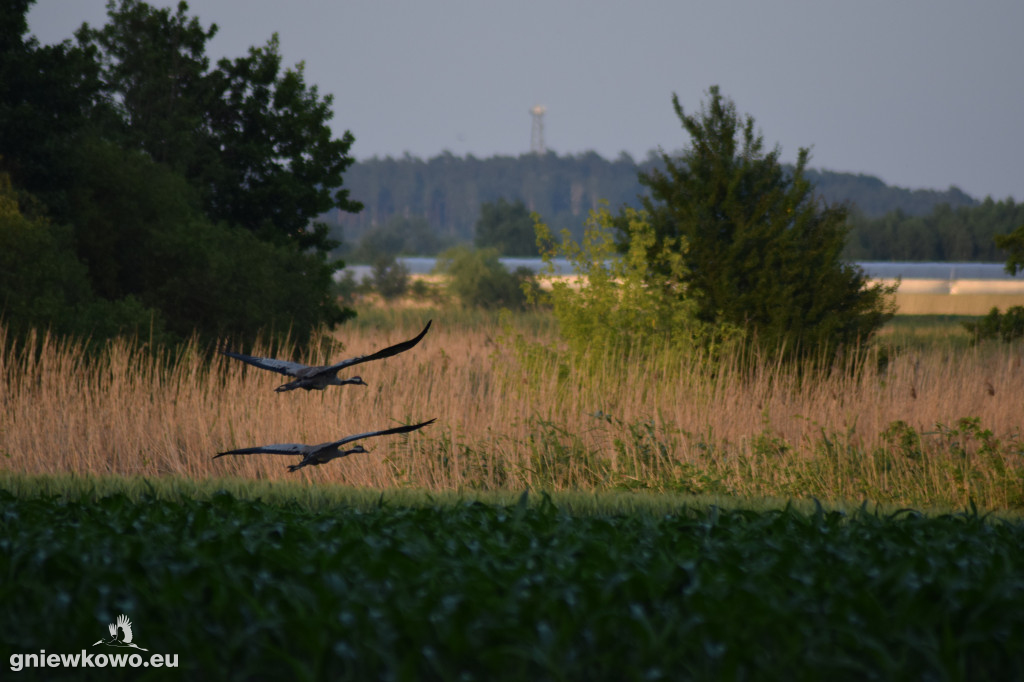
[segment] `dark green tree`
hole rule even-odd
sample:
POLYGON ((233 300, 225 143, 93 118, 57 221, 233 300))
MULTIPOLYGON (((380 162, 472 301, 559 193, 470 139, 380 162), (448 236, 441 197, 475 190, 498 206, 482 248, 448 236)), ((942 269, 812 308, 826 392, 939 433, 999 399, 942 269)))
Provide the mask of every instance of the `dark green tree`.
POLYGON ((38 197, 57 218, 66 218, 66 190, 74 183, 74 173, 68 161, 69 151, 89 126, 95 99, 99 91, 98 68, 91 53, 68 43, 44 46, 28 35, 27 12, 34 0, 13 0, 0 4, 0 170, 6 171, 15 186, 38 197))
MULTIPOLYGON (((894 312, 882 286, 867 287, 864 271, 840 259, 847 232, 846 209, 817 199, 805 174, 809 151, 801 148, 795 168, 789 171, 779 163, 779 147, 767 151, 750 115, 740 118, 733 103, 714 86, 709 91, 710 99, 695 116, 686 114, 675 95, 672 104, 692 142, 679 158, 663 154, 664 169, 639 174, 651 195, 642 199, 656 233, 649 261, 656 268, 655 256, 669 240, 683 239, 687 246, 685 288, 697 303, 699 320, 729 323, 746 329, 750 339, 766 352, 782 352, 786 358, 829 357, 839 348, 867 340, 894 312)), ((618 222, 623 250, 627 247, 624 214, 618 222)))
POLYGON ((986 316, 961 322, 962 325, 972 337, 972 343, 976 344, 986 340, 997 339, 1005 343, 1010 343, 1024 336, 1024 306, 1011 306, 1006 311, 1001 313, 998 307, 993 307, 986 316))
POLYGON ((467 306, 495 309, 499 308, 518 309, 525 307, 527 299, 523 284, 530 284, 533 279, 532 272, 525 268, 519 268, 510 272, 506 266, 500 262, 498 250, 492 248, 475 250, 467 246, 457 246, 443 252, 438 258, 435 271, 449 276, 448 289, 467 306))
POLYGON ((264 241, 245 228, 210 221, 201 210, 195 190, 178 174, 139 151, 122 149, 102 140, 90 139, 76 152, 75 165, 80 179, 68 195, 75 214, 74 231, 78 257, 97 295, 106 301, 136 300, 159 313, 166 329, 178 338, 186 338, 196 331, 205 342, 226 336, 252 338, 262 332, 288 334, 298 343, 305 343, 316 326, 337 324, 348 315, 331 296, 333 266, 319 253, 299 250, 293 244, 264 241))
POLYGON ((134 334, 145 333, 154 340, 164 340, 162 319, 157 311, 145 307, 139 299, 130 296, 112 302, 96 296, 87 275, 87 269, 77 258, 74 247, 74 235, 68 226, 54 224, 43 215, 45 208, 26 192, 17 193, 11 184, 8 174, 0 172, 0 315, 0 321, 12 339, 22 339, 33 329, 64 335, 72 335, 100 340, 119 333, 134 334))
POLYGON ((163 313, 169 329, 181 337, 199 329, 204 340, 229 337, 251 340, 261 334, 279 336, 287 334, 300 345, 308 344, 314 329, 336 325, 351 316, 351 311, 340 307, 333 293, 332 267, 317 254, 301 252, 289 245, 280 245, 262 240, 243 228, 211 223, 200 217, 180 224, 173 230, 152 235, 153 252, 162 255, 150 271, 143 300, 163 313))
POLYGON ((910 215, 898 209, 873 220, 857 213, 851 216, 851 229, 844 254, 848 259, 869 260, 950 261, 990 261, 1004 259, 1006 254, 1000 253, 998 244, 1005 243, 1006 234, 1024 221, 1024 204, 1015 203, 1012 199, 996 201, 989 197, 983 201, 969 206, 951 206, 944 203, 936 205, 928 214, 910 215))
POLYGON ((102 95, 115 106, 116 116, 106 132, 185 176, 197 190, 208 218, 249 229, 262 239, 326 252, 336 244, 329 239, 327 227, 313 220, 332 208, 358 212, 362 205, 350 200, 341 175, 354 161, 348 154, 354 139, 350 132, 335 140, 328 124, 333 115, 331 94, 321 97, 316 86, 306 86, 302 64, 283 70, 276 34, 262 47, 250 49, 246 57, 220 60, 213 70, 205 53, 207 42, 218 32, 216 24, 204 29, 197 18, 188 16, 188 4, 180 1, 175 9, 155 8, 139 0, 109 0, 109 22, 99 30, 84 25, 75 33, 80 46, 95 53, 101 67, 102 95))
POLYGON ((382 225, 373 227, 361 236, 356 247, 350 251, 346 258, 351 262, 372 264, 382 257, 389 258, 400 256, 424 256, 435 255, 452 241, 444 238, 434 232, 426 219, 420 216, 407 217, 399 215, 395 215, 382 225))
POLYGON ((995 244, 998 248, 1008 252, 1008 257, 1005 266, 1005 271, 1014 276, 1020 271, 1024 271, 1024 223, 1011 232, 1007 234, 1001 234, 994 237, 995 244))
POLYGON ((180 3, 176 14, 130 0, 108 4, 112 25, 98 31, 82 26, 79 45, 41 46, 26 35, 29 0, 18 0, 0 8, 0 169, 6 201, 0 227, 0 321, 19 335, 33 327, 100 339, 120 333, 142 333, 156 341, 175 341, 197 332, 205 341, 226 335, 252 337, 263 331, 287 333, 304 344, 317 326, 335 324, 352 313, 337 304, 331 276, 338 266, 327 259, 324 231, 299 228, 327 204, 352 206, 338 188, 351 140, 330 140, 328 102, 303 83, 300 70, 281 72, 275 45, 210 72, 203 50, 214 29, 203 30, 180 3), (217 210, 213 203, 236 191, 265 206, 265 221, 217 210), (254 123, 247 133, 230 142, 225 130, 232 120, 254 123), (268 208, 270 185, 279 190, 280 215, 268 208), (243 148, 250 170, 226 156, 243 148))
POLYGON ((480 209, 480 216, 475 225, 474 245, 478 248, 495 248, 503 256, 537 257, 538 253, 534 231, 534 220, 522 199, 511 202, 502 197, 495 202, 484 202, 480 209))
POLYGON ((404 264, 399 262, 392 256, 381 256, 372 266, 372 278, 374 286, 379 294, 386 300, 394 299, 405 294, 408 289, 409 281, 409 269, 404 264))

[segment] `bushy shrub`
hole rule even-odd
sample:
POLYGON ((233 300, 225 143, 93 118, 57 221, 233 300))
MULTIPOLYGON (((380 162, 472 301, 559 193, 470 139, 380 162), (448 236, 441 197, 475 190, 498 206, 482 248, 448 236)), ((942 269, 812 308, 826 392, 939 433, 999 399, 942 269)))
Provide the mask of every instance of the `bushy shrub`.
POLYGON ((1007 309, 1005 313, 1001 313, 997 307, 993 307, 987 315, 979 320, 963 322, 963 326, 972 334, 974 343, 986 340, 997 339, 1008 343, 1024 337, 1024 306, 1013 306, 1007 309))
POLYGON ((485 308, 522 309, 528 301, 523 285, 529 288, 534 279, 532 274, 527 268, 518 268, 512 272, 500 262, 498 250, 491 248, 475 250, 465 246, 458 246, 443 252, 439 257, 434 271, 448 275, 450 279, 448 285, 449 289, 464 305, 485 308))
POLYGON ((626 208, 628 246, 624 253, 618 252, 613 232, 615 219, 604 206, 591 213, 586 223, 582 244, 575 243, 565 230, 557 243, 546 225, 538 221, 535 228, 547 274, 554 274, 554 258, 565 258, 572 264, 574 275, 568 279, 553 279, 550 298, 563 336, 576 352, 620 346, 628 350, 657 345, 687 349, 706 348, 718 341, 739 337, 738 329, 723 324, 718 330, 698 319, 696 302, 686 294, 685 241, 667 239, 656 246, 656 236, 645 212, 626 208))
POLYGON ((409 269, 402 263, 398 262, 394 256, 385 256, 377 259, 373 265, 372 276, 374 286, 380 295, 386 300, 391 300, 405 294, 408 288, 409 278, 409 269))

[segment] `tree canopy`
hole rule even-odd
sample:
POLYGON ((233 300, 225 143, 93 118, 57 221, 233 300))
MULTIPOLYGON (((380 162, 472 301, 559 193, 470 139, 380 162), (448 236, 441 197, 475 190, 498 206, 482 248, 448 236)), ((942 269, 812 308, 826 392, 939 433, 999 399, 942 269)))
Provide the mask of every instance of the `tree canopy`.
POLYGON ((1019 272, 1024 271, 1024 223, 1021 223, 1018 227, 1008 234, 1000 234, 995 237, 995 242, 998 247, 1008 252, 1005 270, 1012 275, 1016 275, 1019 272))
POLYGON ((362 205, 349 199, 348 190, 342 188, 342 174, 354 161, 348 154, 355 137, 347 132, 336 140, 327 124, 333 116, 331 94, 321 97, 316 86, 306 86, 303 64, 283 70, 276 33, 263 47, 252 47, 244 58, 221 59, 213 70, 205 53, 207 43, 218 31, 216 24, 204 29, 197 18, 188 16, 188 3, 179 2, 175 11, 152 7, 139 0, 108 2, 109 22, 99 30, 84 25, 75 33, 80 46, 96 55, 100 68, 101 93, 114 107, 113 125, 125 146, 145 151, 151 158, 185 176, 198 191, 207 217, 251 230, 265 240, 294 240, 299 247, 326 251, 337 244, 329 240, 327 227, 319 222, 310 230, 310 222, 330 209, 358 211, 362 205))
POLYGON ((167 331, 169 341, 198 333, 209 340, 226 335, 252 337, 265 330, 288 332, 301 344, 317 326, 335 324, 353 313, 339 307, 332 293, 332 273, 342 265, 327 259, 332 243, 324 226, 313 221, 326 210, 360 210, 343 187, 342 174, 350 165, 351 133, 335 139, 329 127, 332 100, 304 82, 302 65, 283 70, 276 37, 239 59, 223 59, 212 69, 204 50, 218 27, 204 28, 181 1, 173 11, 134 0, 108 1, 108 23, 97 30, 84 24, 76 33, 77 42, 45 47, 26 35, 29 0, 18 0, 0 9, 0 167, 8 203, 0 237, 12 253, 31 252, 40 258, 33 264, 14 258, 0 284, 0 299, 7 324, 45 326, 71 333, 102 335, 147 328, 167 331), (38 281, 49 297, 31 306, 13 304, 19 282, 38 281), (90 326, 76 310, 99 310, 105 306, 114 325, 90 326))
MULTIPOLYGON (((685 294, 697 303, 697 318, 707 323, 724 323, 741 327, 760 348, 792 358, 830 356, 838 347, 863 341, 893 313, 882 286, 867 287, 864 272, 840 259, 847 232, 845 207, 825 203, 816 197, 804 171, 810 154, 801 148, 795 168, 788 170, 779 162, 779 147, 767 151, 751 116, 740 117, 734 103, 712 86, 708 100, 697 114, 686 114, 675 95, 672 104, 692 143, 678 158, 663 154, 664 170, 656 169, 639 176, 650 195, 642 199, 655 235, 648 249, 648 264, 653 271, 664 271, 657 258, 667 244, 680 239, 689 246, 683 254, 685 294)), ((617 221, 622 252, 630 249, 629 214, 621 214, 617 221)))
POLYGON ((1018 225, 1024 224, 1024 203, 1016 203, 1011 199, 998 201, 988 198, 976 205, 953 207, 947 204, 939 204, 928 213, 921 215, 912 215, 900 210, 892 211, 879 218, 870 219, 856 212, 850 218, 851 229, 843 256, 852 260, 933 261, 999 261, 1006 257, 1000 235, 1018 225))

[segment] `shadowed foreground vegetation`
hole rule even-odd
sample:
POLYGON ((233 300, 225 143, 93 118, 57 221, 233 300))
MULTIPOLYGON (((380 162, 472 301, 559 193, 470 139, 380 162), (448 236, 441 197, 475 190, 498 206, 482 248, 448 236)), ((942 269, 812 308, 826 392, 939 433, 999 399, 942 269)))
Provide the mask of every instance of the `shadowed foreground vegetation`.
MULTIPOLYGON (((6 663, 23 666, 26 653, 103 652, 92 644, 121 612, 131 615, 136 641, 150 653, 179 656, 174 678, 215 675, 219 679, 509 679, 1019 679, 1024 673, 1018 652, 1024 641, 1024 593, 1018 576, 1024 565, 1024 524, 966 513, 925 516, 912 512, 797 510, 755 511, 693 505, 658 513, 572 512, 543 495, 510 503, 448 502, 392 506, 382 496, 377 505, 320 504, 315 511, 299 499, 264 502, 223 492, 200 496, 149 493, 32 495, 26 487, 18 496, 0 489, 0 566, 4 607, 0 628, 6 663)), ((47 678, 166 679, 168 670, 108 669, 65 672, 47 668, 47 678)))

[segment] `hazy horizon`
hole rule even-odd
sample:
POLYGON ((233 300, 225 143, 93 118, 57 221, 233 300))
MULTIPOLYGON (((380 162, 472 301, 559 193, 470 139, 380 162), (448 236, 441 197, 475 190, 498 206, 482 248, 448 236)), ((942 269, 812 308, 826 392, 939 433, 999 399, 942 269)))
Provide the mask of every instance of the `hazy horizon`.
MULTIPOLYGON (((1024 68, 1024 50, 1018 34, 1024 23, 1024 2, 995 0, 968 5, 951 0, 825 4, 811 0, 739 1, 688 6, 667 0, 639 3, 559 1, 500 4, 463 0, 327 3, 305 0, 284 4, 266 0, 196 0, 188 5, 204 26, 215 22, 221 30, 207 47, 211 61, 242 56, 278 32, 285 66, 305 61, 307 83, 334 95, 335 135, 350 129, 357 139, 352 152, 357 159, 410 155, 425 159, 447 152, 460 156, 517 156, 530 150, 531 106, 544 104, 546 147, 562 155, 593 151, 610 160, 625 151, 638 162, 654 149, 677 150, 689 143, 670 104, 674 92, 688 112, 699 108, 712 84, 735 102, 740 113, 753 115, 769 149, 778 143, 783 161, 794 161, 799 147, 811 147, 811 167, 874 176, 895 187, 944 190, 954 185, 975 198, 1024 198, 1024 68)), ((48 45, 68 38, 83 21, 95 26, 106 23, 105 0, 40 0, 29 12, 29 32, 48 45)), ((149 4, 173 7, 177 2, 163 1, 149 4)))

